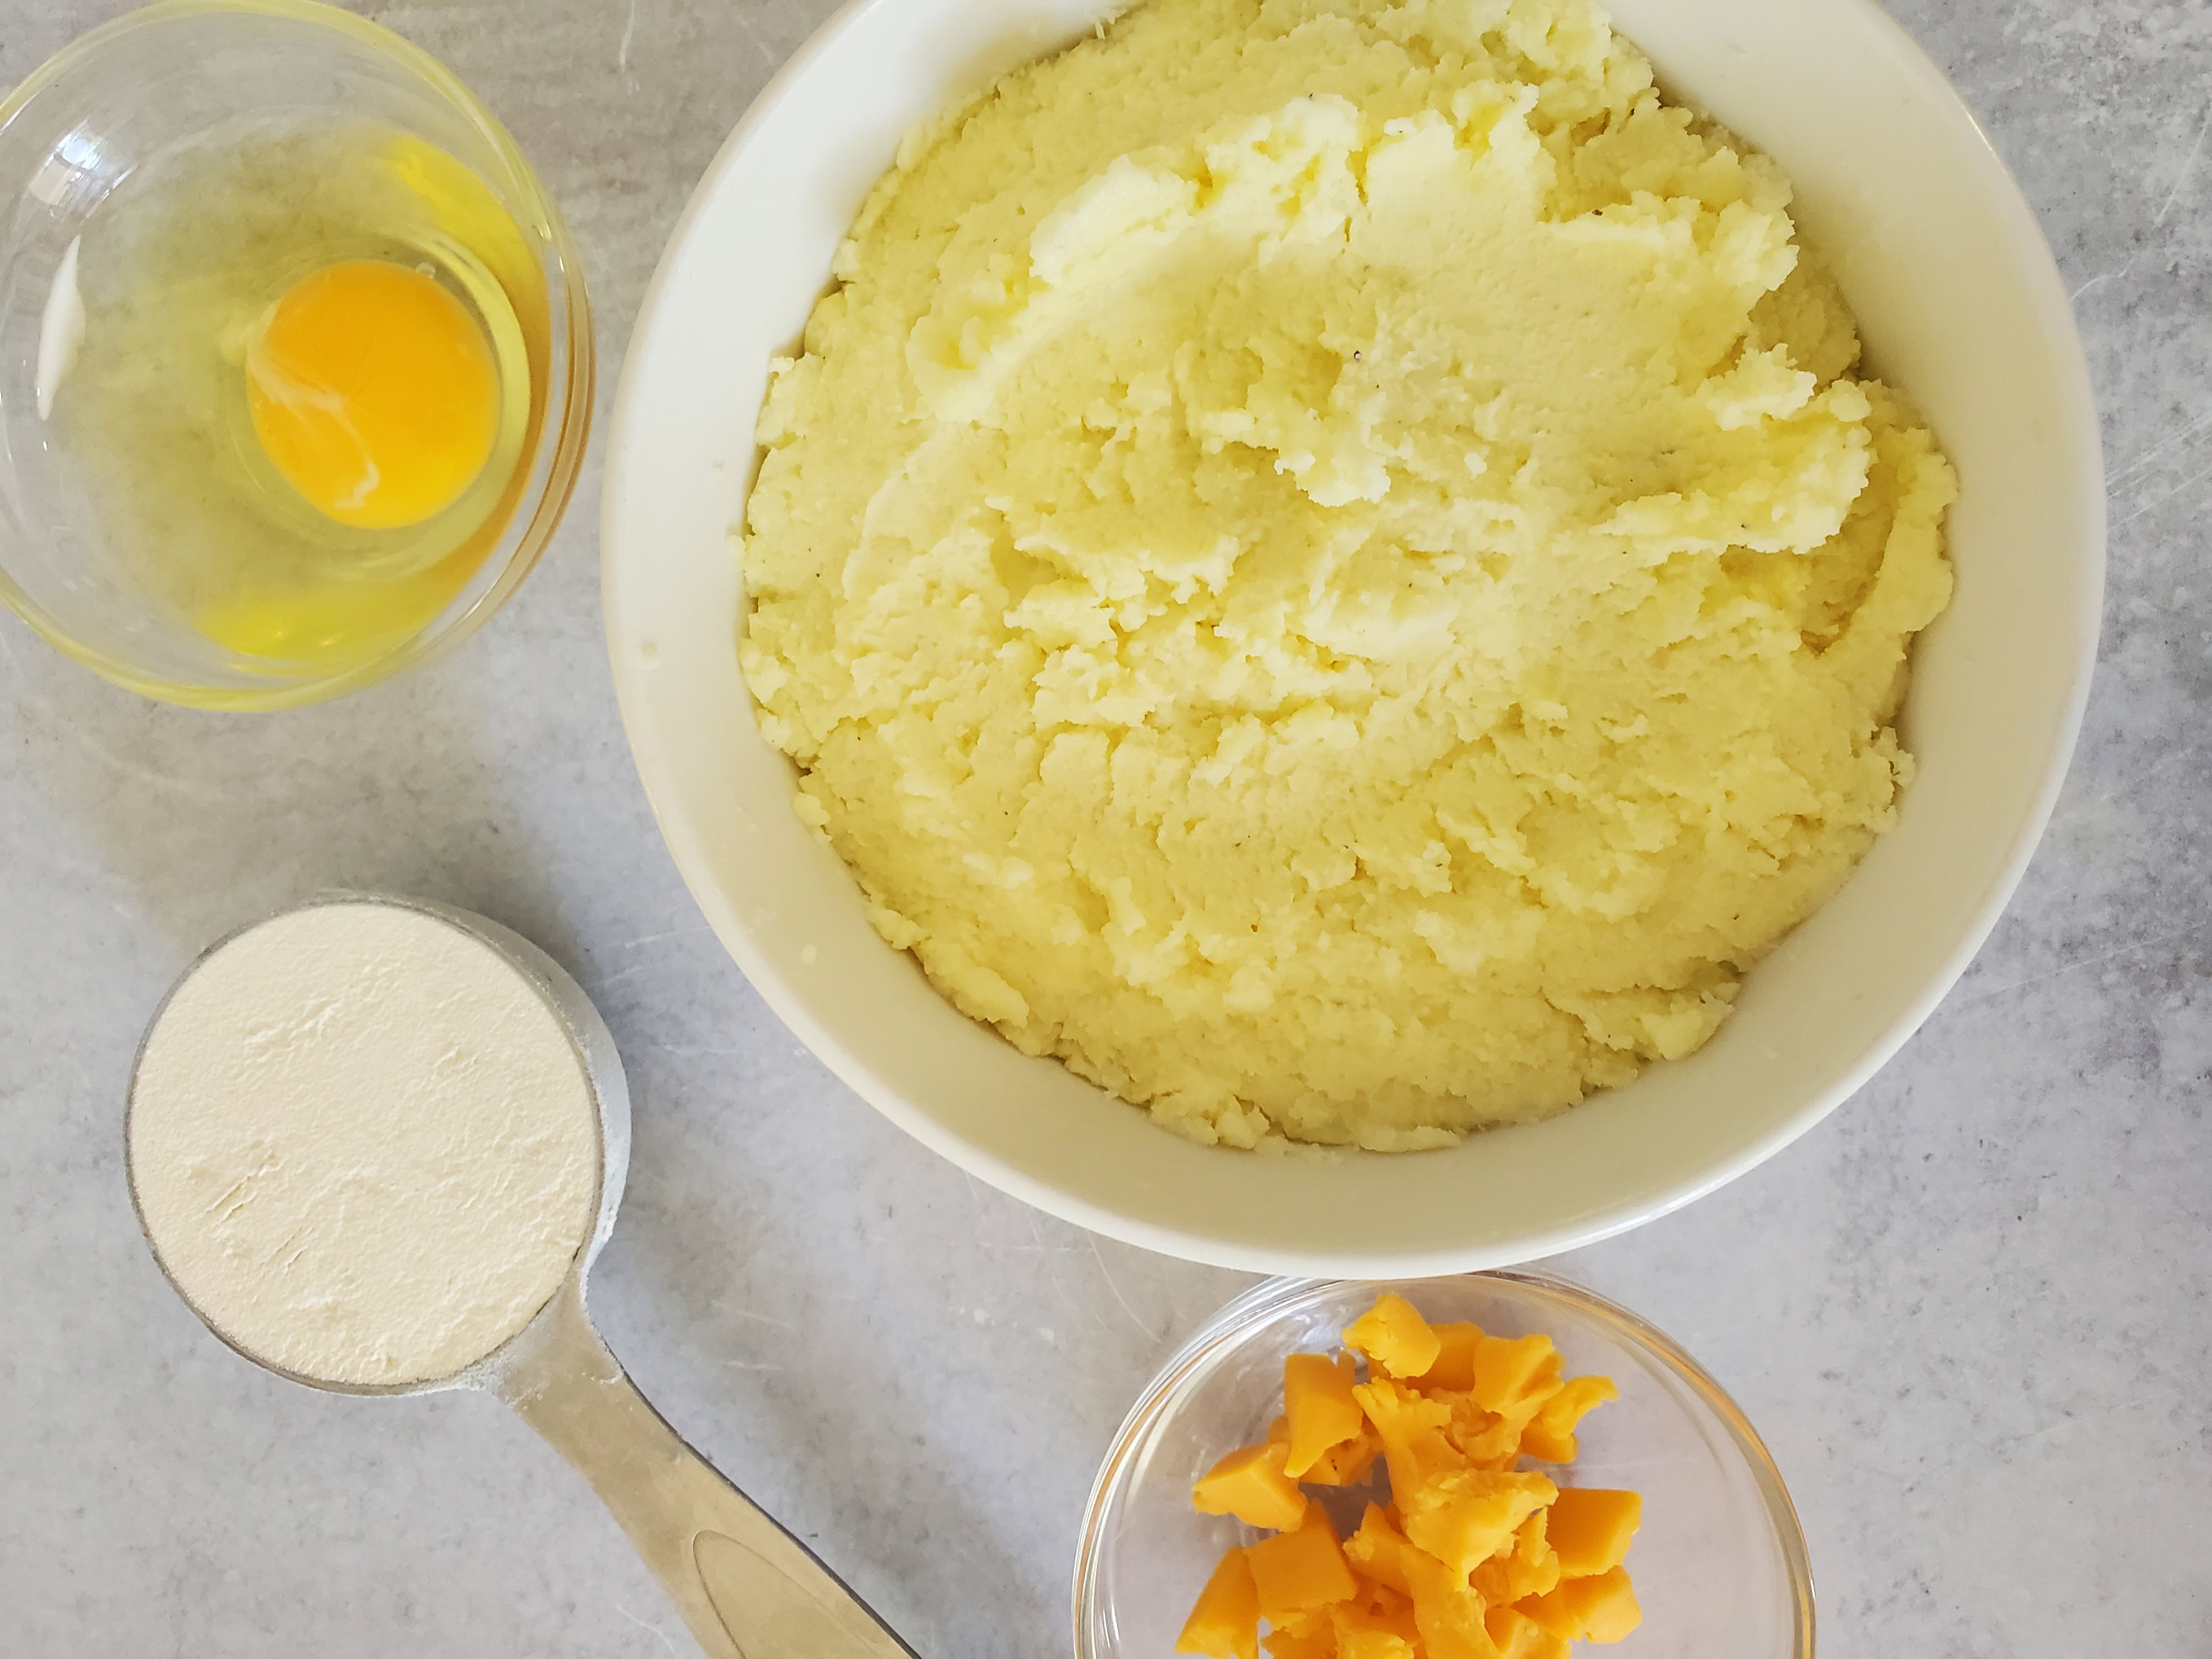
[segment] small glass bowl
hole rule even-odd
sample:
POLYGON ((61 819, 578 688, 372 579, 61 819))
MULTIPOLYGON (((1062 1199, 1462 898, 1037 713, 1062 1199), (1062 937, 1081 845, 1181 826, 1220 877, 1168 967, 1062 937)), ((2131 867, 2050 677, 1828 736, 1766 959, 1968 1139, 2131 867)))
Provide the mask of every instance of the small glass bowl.
MULTIPOLYGON (((1633 1315, 1578 1285, 1523 1270, 1397 1283, 1269 1279, 1230 1304, 1182 1346, 1139 1400, 1109 1450, 1090 1498, 1079 1547, 1073 1592, 1075 1659, 1169 1659, 1182 1622, 1222 1552, 1263 1535, 1231 1518, 1197 1515, 1189 1504, 1192 1481, 1231 1449, 1261 1440, 1280 1407, 1284 1358, 1295 1351, 1334 1352, 1344 1329, 1386 1289, 1403 1296, 1431 1321, 1470 1321, 1500 1336, 1546 1333, 1561 1350, 1569 1375, 1597 1372, 1614 1378, 1621 1395, 1583 1420, 1576 1463, 1547 1469, 1560 1484, 1630 1488, 1644 1494, 1644 1521, 1626 1563, 1644 1616, 1641 1626, 1615 1650, 1625 1659, 1812 1659, 1814 1595, 1802 1533, 1778 1472, 1756 1432, 1714 1380, 1669 1340, 1633 1315)), ((1354 1524, 1366 1494, 1356 1488, 1329 1506, 1340 1528, 1354 1524)))
POLYGON ((449 648, 475 630, 512 594, 546 546, 571 496, 586 447, 592 399, 593 339, 580 260, 556 209, 513 139, 465 86, 434 58, 383 27, 313 0, 166 0, 93 30, 42 65, 0 106, 0 595, 52 643, 114 682, 162 701, 223 709, 267 709, 321 701, 375 682, 449 648), (35 405, 40 321, 65 251, 103 202, 134 171, 213 131, 264 117, 289 123, 366 120, 386 124, 445 150, 482 179, 535 248, 550 325, 543 383, 510 486, 496 513, 501 533, 465 586, 421 629, 375 655, 334 667, 245 658, 209 638, 131 580, 45 430, 35 405))

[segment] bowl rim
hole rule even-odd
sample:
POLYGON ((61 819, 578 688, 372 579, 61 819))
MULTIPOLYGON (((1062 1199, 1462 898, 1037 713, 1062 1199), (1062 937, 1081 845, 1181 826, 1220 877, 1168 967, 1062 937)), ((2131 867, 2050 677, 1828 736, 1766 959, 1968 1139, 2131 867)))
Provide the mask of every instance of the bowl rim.
MULTIPOLYGON (((625 734, 653 819, 696 907, 758 996, 832 1073, 892 1123, 964 1171, 1050 1214, 1128 1243, 1188 1260, 1267 1274, 1360 1272, 1419 1278, 1529 1261, 1601 1241, 1670 1213, 1748 1172, 1809 1132, 1864 1086, 1923 1025, 1984 945, 2020 883, 2051 817, 2082 726, 2100 642, 2108 523, 2100 429, 2086 353, 2055 256, 2017 179, 1958 90, 1911 34, 1875 0, 1822 0, 1854 15, 1916 85, 1921 98, 1963 127, 1962 155, 2016 250, 2023 288, 2050 345, 2062 395, 2054 405, 2085 505, 2070 596, 2081 628, 2072 660, 2058 662, 2072 684, 2027 811, 2021 817, 1969 922, 1917 995, 1832 1084, 1701 1170, 1509 1240, 1417 1249, 1304 1251, 1121 1214, 1059 1182, 1025 1171, 940 1123, 833 1036, 760 947, 713 875, 714 860, 684 805, 648 709, 651 663, 636 650, 623 568, 649 557, 654 539, 629 527, 635 452, 643 447, 641 389, 666 295, 716 197, 817 63, 896 0, 848 0, 771 75, 702 174, 672 228, 636 313, 610 419, 601 504, 601 578, 605 639, 625 734)), ((1331 1149, 1355 1157, 1411 1156, 1331 1149)))
POLYGON ((1145 1440, 1186 1379, 1224 1344, 1266 1326, 1305 1301, 1346 1290, 1383 1291, 1465 1278, 1507 1286, 1540 1303, 1571 1308, 1662 1363, 1725 1428, 1764 1500, 1789 1583, 1793 1640, 1787 1659, 1814 1659, 1817 1592, 1801 1519, 1771 1452, 1742 1410, 1713 1376, 1675 1341, 1642 1316, 1576 1280, 1538 1268, 1495 1269, 1420 1281, 1277 1277, 1264 1280, 1225 1304, 1187 1338, 1147 1384, 1112 1437, 1085 1504, 1070 1591, 1074 1659, 1115 1659, 1092 1639, 1104 1594, 1102 1566, 1109 1508, 1133 1475, 1133 1464, 1145 1440))
POLYGON ((443 62, 392 28, 322 0, 157 0, 85 31, 40 63, 0 100, 0 129, 65 75, 121 39, 174 21, 220 15, 258 15, 328 29, 405 67, 474 126, 527 192, 527 208, 542 222, 559 281, 547 272, 545 288, 560 298, 566 327, 554 331, 549 360, 556 370, 559 398, 548 398, 546 420, 528 465, 546 469, 542 483, 516 505, 503 535, 515 538, 494 580, 461 611, 368 661, 319 677, 216 687, 168 679, 103 653, 77 640, 0 570, 0 599, 54 648, 114 684, 162 702, 220 712, 273 711, 328 702, 438 659, 469 639, 505 605, 545 552, 580 483, 596 404, 596 337, 580 255, 556 203, 522 149, 486 104, 443 62))

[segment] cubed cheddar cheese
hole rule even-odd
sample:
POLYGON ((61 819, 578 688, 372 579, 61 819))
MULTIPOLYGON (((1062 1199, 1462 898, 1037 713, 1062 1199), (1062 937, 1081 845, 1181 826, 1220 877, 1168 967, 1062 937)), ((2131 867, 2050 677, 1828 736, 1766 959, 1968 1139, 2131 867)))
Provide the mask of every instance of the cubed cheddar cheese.
POLYGON ((1504 1416, 1525 1418, 1535 1416, 1544 1401, 1556 1391, 1560 1361, 1555 1347, 1548 1337, 1538 1334, 1516 1340, 1485 1335, 1476 1343, 1472 1357, 1473 1380, 1468 1393, 1483 1409, 1504 1416))
POLYGON ((1325 1627, 1317 1631, 1272 1630, 1261 1641, 1273 1659, 1340 1659, 1334 1632, 1325 1627))
POLYGON ((1404 1559, 1413 1589, 1412 1598, 1417 1630, 1421 1638, 1426 1659, 1497 1659, 1496 1650, 1483 1623, 1483 1606, 1468 1588, 1464 1577, 1423 1551, 1408 1550, 1404 1559))
POLYGON ((1270 1622, 1273 1628, 1299 1637, 1330 1636, 1334 1627, 1333 1613, 1344 1603, 1325 1603, 1294 1611, 1282 1611, 1270 1622))
POLYGON ((1335 1659, 1419 1659, 1419 1650, 1415 1643, 1391 1631, 1364 1629, 1340 1633, 1335 1659))
POLYGON ((1370 1502, 1365 1508, 1360 1525, 1343 1544, 1346 1557, 1355 1573, 1372 1583, 1401 1595, 1411 1595, 1411 1588, 1401 1555, 1410 1546, 1383 1509, 1370 1502))
POLYGON ((1582 1417, 1619 1391, 1607 1377, 1563 1378, 1561 1356, 1547 1337, 1497 1338, 1467 1322, 1431 1327, 1403 1299, 1387 1294, 1345 1332, 1346 1343, 1369 1361, 1364 1382, 1352 1355, 1291 1354, 1284 1363, 1284 1407, 1262 1443, 1231 1453, 1196 1483, 1193 1501, 1203 1512, 1231 1515, 1275 1534, 1224 1555, 1186 1624, 1176 1651, 1220 1659, 1570 1659, 1571 1641, 1617 1642, 1638 1626, 1641 1615, 1623 1562, 1641 1519, 1641 1498, 1634 1492, 1559 1486, 1522 1461, 1570 1462, 1582 1417), (1299 1488, 1352 1485, 1369 1479, 1377 1456, 1388 1462, 1390 1504, 1368 1503, 1358 1527, 1341 1540, 1327 1510, 1299 1488))
POLYGON ((1415 1381, 1425 1390, 1445 1390, 1464 1392, 1474 1386, 1474 1352, 1486 1334, 1479 1326, 1467 1322, 1443 1322, 1430 1327, 1438 1340, 1439 1352, 1428 1368, 1415 1381))
POLYGON ((1370 1584, 1356 1601, 1331 1609, 1339 1659, 1419 1659, 1420 1638, 1409 1596, 1370 1584))
POLYGON ((1287 1452, 1285 1472, 1291 1480, 1304 1479, 1328 1450, 1360 1435, 1367 1426, 1362 1409, 1352 1392, 1357 1377, 1356 1366, 1349 1355, 1329 1356, 1294 1352, 1285 1362, 1284 1396, 1287 1426, 1287 1452))
POLYGON ((1413 1603, 1401 1595, 1392 1595, 1387 1604, 1372 1604, 1364 1598, 1336 1610, 1336 1659, 1420 1659, 1420 1626, 1413 1623, 1413 1603))
POLYGON ((1553 1634, 1513 1607, 1492 1607, 1485 1614, 1486 1629, 1502 1659, 1569 1659, 1570 1650, 1566 1640, 1553 1634))
MULTIPOLYGON (((1596 1577, 1622 1565, 1641 1522, 1641 1495, 1629 1491, 1571 1487, 1561 1490, 1549 1512, 1548 1535, 1563 1575, 1569 1577, 1596 1577)), ((1516 1595, 1499 1599, 1519 1600, 1516 1595)))
POLYGON ((1308 1484, 1334 1486, 1357 1485, 1367 1480, 1377 1458, 1382 1455, 1383 1448, 1379 1436, 1363 1420, 1358 1434, 1327 1449, 1302 1478, 1308 1484))
POLYGON ((1261 1614, 1273 1626, 1285 1625, 1303 1614, 1354 1598, 1358 1588, 1327 1514, 1314 1504, 1298 1527, 1247 1547, 1246 1553, 1255 1583, 1261 1614))
POLYGON ((1522 1612, 1553 1634, 1569 1640, 1581 1639, 1603 1644, 1620 1642, 1636 1629, 1642 1618, 1627 1572, 1618 1567, 1594 1577, 1564 1579, 1553 1592, 1516 1604, 1522 1612))
POLYGON ((1260 1611, 1256 1587, 1244 1549, 1233 1547, 1222 1556, 1182 1630, 1174 1650, 1179 1654, 1208 1656, 1210 1659, 1257 1659, 1260 1611))
POLYGON ((1523 1385, 1520 1398, 1503 1413, 1508 1419, 1523 1427, 1533 1419, 1564 1385, 1563 1360, 1555 1351, 1541 1363, 1536 1374, 1523 1385))
POLYGON ((1612 1379, 1597 1375, 1569 1378, 1540 1407, 1522 1434, 1522 1454, 1543 1462, 1572 1462, 1579 1449, 1575 1431, 1581 1419, 1599 1404, 1618 1400, 1620 1392, 1612 1379))
POLYGON ((1265 1529, 1282 1529, 1297 1527, 1305 1514, 1308 1501, 1296 1483, 1284 1474, 1285 1449, 1278 1444, 1267 1443, 1240 1449, 1221 1460, 1193 1486, 1193 1504, 1200 1513, 1233 1516, 1250 1525, 1265 1529))
POLYGON ((1441 1350, 1440 1339, 1411 1304, 1394 1293, 1384 1293, 1369 1310, 1343 1333, 1346 1346, 1364 1353, 1385 1376, 1402 1380, 1420 1376, 1436 1362, 1441 1350))
POLYGON ((1574 1462, 1578 1454, 1578 1440, 1573 1433, 1556 1434, 1533 1423, 1525 1428, 1521 1437, 1519 1455, 1546 1463, 1564 1464, 1574 1462))
POLYGON ((1381 1442, 1395 1492, 1412 1490, 1433 1474, 1467 1466, 1468 1459, 1451 1444, 1444 1431, 1453 1411, 1449 1402, 1425 1397, 1406 1385, 1387 1380, 1372 1380, 1357 1386, 1353 1392, 1381 1442))
POLYGON ((1398 1498, 1405 1536, 1413 1545, 1447 1565, 1463 1579, 1498 1552, 1511 1547, 1516 1530, 1531 1514, 1551 1501, 1558 1491, 1553 1482, 1539 1474, 1468 1469, 1435 1474, 1398 1498))
MULTIPOLYGON (((1376 1459, 1382 1454, 1382 1443, 1364 1418, 1359 1431, 1352 1438, 1328 1448, 1300 1479, 1305 1484, 1328 1486, 1355 1485, 1367 1479, 1376 1459)), ((1268 1431, 1268 1443, 1283 1448, 1287 1464, 1291 1432, 1288 1415, 1279 1415, 1272 1421, 1268 1431)))
POLYGON ((1548 1541, 1547 1533, 1551 1510, 1540 1508, 1528 1516, 1516 1531, 1510 1548, 1504 1549, 1475 1568, 1471 1576, 1471 1586, 1488 1607, 1515 1602, 1529 1596, 1544 1594, 1556 1587, 1563 1575, 1559 1559, 1548 1541))
POLYGON ((1466 1394, 1437 1392, 1425 1396, 1449 1406, 1450 1415, 1443 1431, 1448 1439, 1474 1467, 1504 1469, 1513 1468, 1519 1458, 1523 1423, 1486 1410, 1466 1394))

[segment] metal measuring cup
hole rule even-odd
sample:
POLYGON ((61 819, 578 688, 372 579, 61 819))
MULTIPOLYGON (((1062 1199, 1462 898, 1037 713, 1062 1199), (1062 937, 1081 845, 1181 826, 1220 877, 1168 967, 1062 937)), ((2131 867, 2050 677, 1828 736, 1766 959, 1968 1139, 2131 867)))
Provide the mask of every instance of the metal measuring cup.
MULTIPOLYGON (((392 1385, 329 1382, 280 1366, 235 1342, 182 1290, 147 1222, 132 1152, 125 1153, 134 1207, 165 1277, 218 1338, 254 1363, 311 1389, 353 1395, 417 1395, 453 1389, 477 1389, 502 1399, 587 1480, 659 1578, 710 1659, 919 1659, 830 1569, 684 1441, 639 1391, 591 1324, 586 1305, 586 1276, 613 1228, 626 1174, 631 1133, 628 1087, 611 1033, 584 992, 556 963, 529 941, 481 915, 432 902, 377 895, 335 893, 313 902, 389 905, 435 919, 490 947, 533 986, 568 1038, 592 1091, 601 1137, 596 1222, 557 1290, 523 1328, 489 1353, 445 1376, 392 1385)), ((208 949, 172 988, 149 1026, 149 1039, 179 990, 233 934, 208 949)))

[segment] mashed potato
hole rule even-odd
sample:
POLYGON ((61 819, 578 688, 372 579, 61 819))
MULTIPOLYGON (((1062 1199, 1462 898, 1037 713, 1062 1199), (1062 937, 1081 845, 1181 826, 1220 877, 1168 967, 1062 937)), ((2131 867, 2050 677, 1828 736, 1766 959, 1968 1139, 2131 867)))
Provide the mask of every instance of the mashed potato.
POLYGON ((1910 640, 1948 600, 1941 529, 1954 475, 1898 394, 1856 378, 1853 320, 1796 246, 1778 167, 1656 94, 1649 63, 1585 0, 1151 0, 1109 27, 914 135, 861 211, 797 358, 777 363, 742 553, 753 603, 741 657, 767 734, 799 764, 799 809, 854 869, 877 926, 963 1010, 1202 1139, 1246 1147, 1279 1138, 1402 1150, 1559 1109, 1708 1040, 1750 964, 1832 893, 1890 819, 1912 768, 1893 729, 1910 640))

